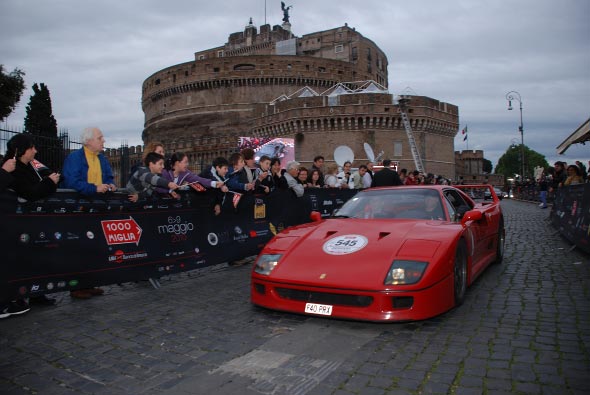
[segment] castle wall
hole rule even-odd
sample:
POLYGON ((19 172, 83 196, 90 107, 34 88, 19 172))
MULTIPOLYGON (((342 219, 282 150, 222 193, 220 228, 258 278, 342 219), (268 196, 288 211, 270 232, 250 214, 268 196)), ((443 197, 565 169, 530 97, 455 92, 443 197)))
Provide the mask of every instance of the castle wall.
MULTIPOLYGON (((236 150, 238 136, 282 136, 296 138, 296 158, 306 164, 318 153, 330 158, 335 147, 342 144, 350 145, 359 161, 366 156, 362 144, 366 142, 409 169, 415 168, 401 118, 390 94, 365 94, 343 95, 333 98, 326 96, 294 98, 269 104, 281 96, 288 96, 307 86, 320 94, 339 82, 373 80, 387 87, 387 58, 377 45, 346 25, 336 28, 295 37, 288 29, 278 26, 262 25, 259 30, 250 23, 243 32, 231 33, 226 44, 195 53, 195 60, 165 68, 148 77, 142 86, 142 107, 145 114, 144 143, 154 140, 162 141, 169 153, 179 150, 187 152, 190 161, 199 165, 206 164, 216 156, 227 156, 236 150)), ((431 98, 414 96, 407 112, 427 170, 451 177, 454 171, 453 138, 458 130, 458 107, 431 98)))

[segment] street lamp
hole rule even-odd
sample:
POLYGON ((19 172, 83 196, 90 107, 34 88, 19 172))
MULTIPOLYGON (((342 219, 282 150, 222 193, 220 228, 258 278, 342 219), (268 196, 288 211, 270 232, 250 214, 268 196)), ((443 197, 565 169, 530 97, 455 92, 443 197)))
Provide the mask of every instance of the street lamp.
POLYGON ((521 182, 524 181, 525 169, 525 165, 524 142, 524 133, 522 111, 522 101, 520 93, 516 91, 511 91, 506 94, 506 98, 508 101, 508 111, 513 109, 512 105, 512 101, 515 100, 519 102, 520 112, 520 124, 519 129, 521 136, 521 173, 522 175, 521 182))

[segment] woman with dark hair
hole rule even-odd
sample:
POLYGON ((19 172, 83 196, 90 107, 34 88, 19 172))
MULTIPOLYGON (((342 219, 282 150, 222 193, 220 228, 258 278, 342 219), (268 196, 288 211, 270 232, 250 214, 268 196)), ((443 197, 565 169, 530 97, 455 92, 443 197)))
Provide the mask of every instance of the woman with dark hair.
POLYGON ((37 152, 32 136, 25 133, 21 133, 12 137, 7 144, 7 150, 4 161, 5 162, 12 158, 16 159, 16 163, 15 170, 12 172, 13 180, 9 187, 15 191, 19 197, 29 200, 39 200, 55 192, 60 178, 60 174, 53 172, 39 162, 34 159, 37 152))
MULTIPOLYGON (((199 183, 201 186, 209 188, 222 188, 225 183, 201 177, 191 172, 188 168, 189 163, 188 156, 182 152, 175 152, 165 161, 165 168, 162 172, 162 177, 181 186, 184 184, 194 184, 199 183)), ((176 193, 172 192, 173 197, 179 197, 176 193)), ((168 193, 168 191, 159 190, 159 192, 163 192, 168 193)))
MULTIPOLYGON (((4 159, 4 163, 8 163, 12 158, 16 160, 14 171, 11 174, 13 178, 8 187, 14 190, 18 196, 32 201, 41 199, 54 193, 57 189, 57 185, 61 174, 53 172, 39 162, 34 159, 37 152, 32 136, 25 133, 21 133, 12 137, 7 144, 7 151, 4 159)), ((11 302, 9 306, 0 313, 1 317, 22 313, 28 311, 28 304, 22 299, 18 299, 11 302)), ((30 303, 46 305, 51 305, 55 304, 55 299, 48 298, 44 295, 29 298, 30 303)))
POLYGON ((285 179, 283 175, 285 171, 281 167, 281 163, 280 159, 275 157, 271 159, 270 167, 275 187, 278 189, 289 189, 285 179))
POLYGON ((567 177, 564 183, 564 186, 566 186, 578 184, 583 184, 584 180, 582 176, 582 173, 577 165, 569 165, 566 172, 567 176, 567 177))
POLYGON ((320 188, 323 186, 320 182, 321 177, 321 173, 319 169, 315 168, 312 168, 308 176, 308 177, 307 181, 308 187, 320 188))

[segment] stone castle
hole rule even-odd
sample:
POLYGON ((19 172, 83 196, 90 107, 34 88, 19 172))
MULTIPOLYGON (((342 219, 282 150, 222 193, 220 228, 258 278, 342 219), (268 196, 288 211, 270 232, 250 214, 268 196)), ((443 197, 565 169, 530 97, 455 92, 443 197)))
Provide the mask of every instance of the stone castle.
MULTIPOLYGON (((354 167, 368 161, 363 145, 366 141, 377 151, 385 151, 384 157, 399 162, 399 166, 411 170, 415 167, 408 140, 394 95, 388 92, 388 59, 375 43, 347 25, 298 37, 293 35, 288 21, 279 26, 262 25, 259 29, 250 22, 243 31, 230 34, 227 44, 195 53, 193 61, 170 66, 153 74, 144 81, 142 89, 142 107, 146 117, 142 138, 145 143, 155 140, 163 142, 168 152, 181 151, 187 153, 194 171, 206 166, 217 156, 227 157, 237 150, 239 137, 290 137, 295 139, 295 159, 309 167, 315 155, 323 155, 327 162, 333 161, 333 150, 340 145, 347 145, 354 151, 354 167)), ((455 179, 454 138, 458 131, 459 115, 457 106, 426 97, 411 95, 407 112, 426 171, 455 179)))

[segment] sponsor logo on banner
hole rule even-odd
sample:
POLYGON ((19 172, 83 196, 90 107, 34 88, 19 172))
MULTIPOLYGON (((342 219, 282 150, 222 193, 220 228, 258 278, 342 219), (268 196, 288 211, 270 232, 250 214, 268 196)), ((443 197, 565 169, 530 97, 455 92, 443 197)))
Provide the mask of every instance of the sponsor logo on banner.
POLYGON ((243 242, 248 239, 248 235, 243 233, 242 229, 238 226, 235 226, 234 229, 234 235, 233 239, 234 241, 243 242))
POLYGON ((63 235, 59 232, 55 232, 54 235, 55 239, 57 240, 61 240, 62 236, 63 235))
POLYGON ((255 200, 254 211, 254 219, 262 219, 266 218, 266 207, 263 200, 261 199, 257 199, 255 200))
POLYGON ((66 287, 66 282, 64 281, 60 281, 57 283, 57 287, 59 288, 63 288, 66 287))
POLYGON ((270 232, 270 230, 266 229, 264 230, 250 230, 249 232, 250 238, 253 238, 267 236, 270 232))
POLYGON ((80 237, 76 234, 69 232, 67 232, 66 235, 66 239, 71 240, 78 240, 79 238, 80 237))
POLYGON ((35 284, 31 286, 30 291, 32 292, 36 292, 40 290, 40 286, 36 284, 35 284))
POLYGON ((324 206, 332 206, 333 204, 334 203, 330 200, 324 200, 323 203, 324 206))
POLYGON ((116 250, 113 254, 108 256, 108 261, 111 262, 121 263, 125 261, 141 259, 145 258, 149 255, 145 251, 129 252, 125 252, 121 250, 116 250))
POLYGON ((24 233, 19 236, 19 241, 24 244, 28 243, 30 241, 30 237, 29 234, 24 233))
POLYGON ((158 225, 157 229, 159 234, 174 234, 178 235, 182 234, 185 235, 190 232, 194 230, 194 223, 183 220, 181 216, 169 216, 167 220, 168 224, 164 225, 158 225))
POLYGON ((214 233, 209 233, 207 237, 207 239, 210 245, 215 246, 217 245, 219 240, 217 235, 214 233))
POLYGON ((101 221, 102 230, 108 245, 112 245, 133 243, 138 245, 140 241, 142 230, 133 218, 129 216, 129 219, 115 220, 109 220, 101 221))
POLYGON ((94 233, 91 231, 87 231, 86 234, 87 238, 91 240, 94 239, 94 233))
POLYGON ((46 285, 47 290, 52 290, 54 287, 54 283, 50 282, 46 285))

